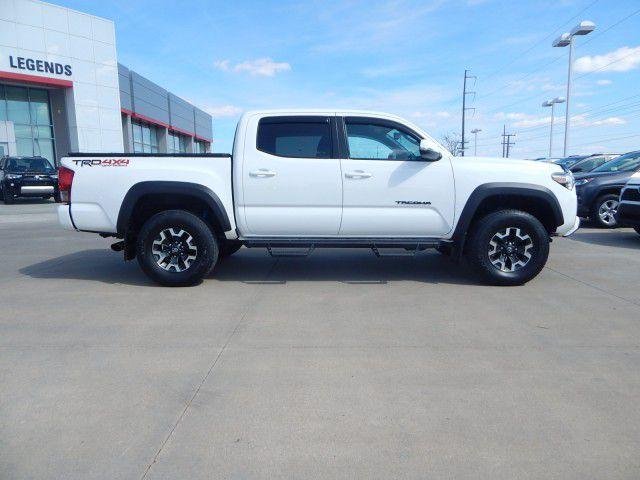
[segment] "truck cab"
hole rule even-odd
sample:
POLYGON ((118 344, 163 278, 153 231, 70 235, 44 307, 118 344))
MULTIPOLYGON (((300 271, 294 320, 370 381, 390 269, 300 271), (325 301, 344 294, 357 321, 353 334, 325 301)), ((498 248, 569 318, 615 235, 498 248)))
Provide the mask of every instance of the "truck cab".
POLYGON ((236 204, 236 222, 243 238, 283 236, 336 237, 441 237, 451 231, 454 219, 454 181, 450 154, 417 127, 392 116, 377 114, 318 112, 253 112, 245 115, 240 122, 234 146, 234 167, 234 193, 236 204), (432 149, 433 161, 421 157, 421 141, 424 150, 432 149))

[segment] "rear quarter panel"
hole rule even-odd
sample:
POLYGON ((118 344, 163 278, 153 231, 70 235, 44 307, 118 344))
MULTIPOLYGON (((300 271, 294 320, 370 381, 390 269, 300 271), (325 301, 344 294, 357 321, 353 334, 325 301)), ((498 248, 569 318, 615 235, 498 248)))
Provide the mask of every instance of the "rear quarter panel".
POLYGON ((167 181, 196 183, 207 187, 217 195, 225 208, 233 230, 235 226, 231 186, 231 157, 111 157, 81 157, 63 158, 62 165, 74 171, 74 177, 71 193, 70 213, 76 229, 109 233, 116 233, 118 216, 124 198, 131 187, 140 182, 153 181, 167 181), (101 161, 88 163, 81 160, 100 160, 101 161))

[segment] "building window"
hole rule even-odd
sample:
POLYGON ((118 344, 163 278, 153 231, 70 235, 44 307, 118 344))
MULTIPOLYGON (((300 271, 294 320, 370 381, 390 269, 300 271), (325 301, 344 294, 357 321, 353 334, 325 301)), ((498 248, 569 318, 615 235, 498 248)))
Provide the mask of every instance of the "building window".
POLYGON ((187 153, 187 138, 183 135, 178 134, 174 132, 168 132, 168 138, 167 136, 168 144, 168 153, 187 153))
POLYGON ((135 153, 158 153, 158 137, 156 128, 148 124, 137 121, 132 121, 133 147, 135 153))
POLYGON ((207 153, 207 142, 198 140, 194 141, 195 148, 195 152, 201 154, 207 153))
POLYGON ((47 159, 51 164, 55 165, 55 155, 54 138, 48 91, 42 89, 4 85, 0 85, 0 122, 12 123, 15 136, 17 156, 41 156, 47 159))

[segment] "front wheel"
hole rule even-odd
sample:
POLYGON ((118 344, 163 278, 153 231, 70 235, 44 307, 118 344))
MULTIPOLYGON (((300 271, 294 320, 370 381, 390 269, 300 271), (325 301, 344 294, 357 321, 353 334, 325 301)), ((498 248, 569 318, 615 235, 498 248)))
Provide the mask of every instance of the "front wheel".
POLYGON ((192 213, 181 210, 168 210, 155 215, 145 222, 138 236, 136 243, 136 254, 140 267, 154 281, 165 286, 189 286, 200 282, 214 266, 218 258, 219 250, 216 239, 208 225, 192 213))
POLYGON ((606 194, 598 198, 595 203, 593 208, 592 217, 599 226, 603 228, 614 228, 619 226, 616 217, 617 210, 619 205, 619 196, 615 194, 606 194))
POLYGON ((467 257, 470 264, 488 284, 508 286, 521 285, 538 275, 546 263, 549 252, 549 234, 539 220, 526 212, 515 210, 503 210, 488 214, 473 224, 467 248, 467 257))

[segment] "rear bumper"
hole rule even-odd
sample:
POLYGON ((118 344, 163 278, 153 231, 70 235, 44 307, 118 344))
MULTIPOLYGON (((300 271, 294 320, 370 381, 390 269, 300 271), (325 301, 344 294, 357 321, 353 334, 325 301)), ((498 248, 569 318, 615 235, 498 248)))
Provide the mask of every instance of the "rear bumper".
POLYGON ((63 205, 58 205, 57 209, 58 221, 63 228, 67 230, 77 230, 73 222, 70 212, 70 205, 66 204, 61 204, 63 205))

